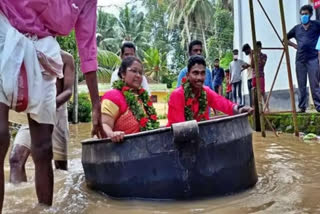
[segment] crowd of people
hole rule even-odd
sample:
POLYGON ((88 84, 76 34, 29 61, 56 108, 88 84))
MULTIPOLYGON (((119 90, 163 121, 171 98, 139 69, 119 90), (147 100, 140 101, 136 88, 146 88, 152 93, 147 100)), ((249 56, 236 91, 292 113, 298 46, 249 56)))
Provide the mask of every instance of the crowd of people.
MULTIPOLYGON (((10 155, 10 181, 16 183, 27 181, 24 166, 30 153, 35 164, 35 185, 39 203, 51 205, 53 197, 53 178, 52 159, 54 159, 56 168, 67 170, 67 153, 68 127, 66 114, 66 102, 71 96, 74 68, 73 57, 61 50, 54 36, 60 35, 64 36, 75 30, 82 71, 86 80, 92 104, 92 134, 100 138, 109 138, 114 142, 122 142, 124 135, 159 128, 159 123, 156 112, 150 97, 150 92, 147 80, 143 72, 143 64, 136 54, 136 46, 130 42, 123 42, 121 49, 121 65, 112 75, 112 90, 107 91, 100 100, 98 89, 96 70, 97 70, 96 20, 97 0, 80 0, 76 2, 57 0, 43 3, 31 0, 21 1, 2 0, 0 4, 0 157, 0 214, 2 209, 4 193, 4 162, 10 140, 8 119, 9 109, 27 113, 29 124, 19 130, 10 155)), ((202 121, 210 119, 210 109, 217 110, 229 115, 253 111, 252 107, 243 105, 242 94, 242 72, 247 69, 248 90, 256 86, 254 55, 250 45, 244 44, 242 51, 250 57, 247 63, 239 58, 239 50, 233 50, 233 59, 226 71, 222 69, 218 58, 214 60, 212 72, 202 53, 202 41, 196 40, 190 43, 188 49, 189 58, 185 68, 179 72, 177 87, 170 96, 168 104, 168 125, 191 120, 202 121), (223 83, 226 79, 226 94, 224 98, 223 83)), ((320 42, 316 45, 320 34, 320 23, 310 20, 312 13, 312 6, 303 6, 301 10, 301 24, 294 27, 288 34, 289 39, 293 38, 297 39, 297 45, 289 43, 298 49, 296 63, 300 94, 299 105, 301 111, 306 111, 306 81, 308 73, 313 98, 318 112, 320 108, 319 67, 318 53, 320 42)), ((264 69, 268 56, 262 52, 262 43, 257 41, 259 67, 260 85, 263 98, 265 99, 265 80, 264 69)))

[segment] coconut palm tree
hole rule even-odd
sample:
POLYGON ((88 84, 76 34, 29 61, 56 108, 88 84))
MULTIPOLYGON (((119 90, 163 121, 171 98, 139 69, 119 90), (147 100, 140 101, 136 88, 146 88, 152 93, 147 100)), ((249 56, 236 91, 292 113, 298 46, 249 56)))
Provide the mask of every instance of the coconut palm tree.
POLYGON ((144 52, 144 59, 143 64, 144 62, 144 67, 145 75, 159 82, 160 82, 160 77, 164 75, 168 71, 166 61, 166 54, 164 53, 160 53, 158 49, 156 48, 150 48, 144 52))
POLYGON ((182 45, 186 39, 189 44, 191 41, 191 35, 189 27, 189 19, 187 15, 187 14, 184 13, 186 6, 191 0, 172 0, 168 8, 168 13, 170 14, 169 18, 168 27, 169 29, 173 29, 174 27, 183 25, 182 30, 182 40, 183 38, 182 45))
POLYGON ((98 73, 97 73, 99 81, 104 82, 110 82, 112 72, 118 68, 121 62, 121 60, 119 56, 112 52, 107 50, 98 50, 98 58, 97 56, 99 66, 98 69, 98 73))
POLYGON ((138 56, 142 57, 143 53, 142 49, 147 49, 148 46, 147 33, 145 30, 144 21, 144 15, 142 12, 138 12, 136 7, 129 8, 127 3, 124 9, 120 11, 120 13, 118 21, 119 27, 119 33, 121 42, 126 41, 131 41, 135 44, 137 48, 137 52, 138 56))
POLYGON ((107 13, 101 10, 98 11, 98 15, 97 34, 96 34, 98 46, 102 49, 111 51, 115 53, 119 53, 120 47, 123 41, 131 41, 135 43, 137 47, 137 52, 140 57, 142 57, 143 53, 140 49, 144 48, 145 49, 148 47, 147 34, 145 31, 144 20, 144 15, 142 12, 138 12, 135 6, 129 8, 128 3, 120 12, 119 17, 115 17, 114 15, 107 13))
MULTIPOLYGON (((208 55, 208 50, 206 42, 207 38, 206 37, 206 32, 210 25, 210 20, 213 15, 214 11, 212 4, 209 0, 175 0, 170 3, 169 9, 169 14, 170 12, 168 28, 172 29, 176 26, 183 24, 182 34, 186 33, 188 43, 190 43, 193 35, 201 35, 204 45, 206 55, 208 55)), ((186 36, 182 35, 184 41, 186 36)))
POLYGON ((119 50, 119 43, 118 39, 119 35, 119 29, 118 20, 114 15, 104 12, 101 8, 98 10, 97 21, 97 32, 96 34, 97 44, 101 49, 108 50, 114 52, 118 52, 119 50))
POLYGON ((198 32, 201 34, 203 42, 206 55, 207 57, 208 55, 207 41, 206 32, 211 25, 211 17, 213 17, 214 11, 212 4, 209 0, 191 0, 193 1, 188 1, 184 9, 184 13, 189 17, 190 23, 194 32, 198 32))
POLYGON ((231 13, 233 9, 233 0, 221 0, 221 1, 223 8, 224 9, 229 10, 231 13))

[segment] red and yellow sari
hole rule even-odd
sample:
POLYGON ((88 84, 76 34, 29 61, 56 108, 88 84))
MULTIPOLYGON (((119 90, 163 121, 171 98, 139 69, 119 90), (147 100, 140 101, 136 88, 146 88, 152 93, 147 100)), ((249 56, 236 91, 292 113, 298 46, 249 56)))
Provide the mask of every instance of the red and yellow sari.
POLYGON ((102 114, 105 114, 111 117, 115 120, 113 131, 122 131, 126 134, 130 134, 139 132, 140 130, 139 123, 129 108, 127 104, 124 96, 121 91, 117 90, 116 88, 105 93, 103 97, 102 98, 101 110, 102 114))

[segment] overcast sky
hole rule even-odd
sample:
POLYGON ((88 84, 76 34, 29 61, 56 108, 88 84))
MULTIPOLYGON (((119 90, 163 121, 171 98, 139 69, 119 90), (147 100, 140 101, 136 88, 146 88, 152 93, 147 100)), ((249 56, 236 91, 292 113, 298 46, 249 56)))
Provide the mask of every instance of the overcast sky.
POLYGON ((117 15, 119 14, 119 9, 117 8, 121 7, 124 7, 126 3, 130 2, 130 0, 98 0, 98 6, 103 6, 105 11, 117 15))

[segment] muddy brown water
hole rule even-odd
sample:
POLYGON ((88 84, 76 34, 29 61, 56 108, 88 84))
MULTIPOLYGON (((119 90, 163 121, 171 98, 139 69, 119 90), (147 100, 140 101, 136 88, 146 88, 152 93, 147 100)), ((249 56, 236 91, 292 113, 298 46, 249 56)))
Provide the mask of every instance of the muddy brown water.
POLYGON ((90 124, 80 124, 70 126, 71 136, 69 147, 69 172, 55 170, 54 205, 49 208, 38 205, 34 186, 34 167, 30 157, 26 165, 28 182, 17 185, 8 184, 9 168, 8 160, 5 165, 6 183, 6 189, 3 213, 13 214, 22 213, 72 213, 76 214, 85 213, 99 214, 106 213, 131 213, 142 214, 151 213, 155 214, 178 213, 267 213, 320 213, 320 143, 305 143, 289 134, 283 134, 278 138, 269 133, 266 139, 261 138, 256 132, 253 136, 255 157, 257 170, 259 178, 255 187, 244 192, 230 196, 190 201, 166 201, 158 202, 154 201, 120 200, 113 199, 87 188, 81 163, 81 146, 79 142, 90 135, 90 124))

